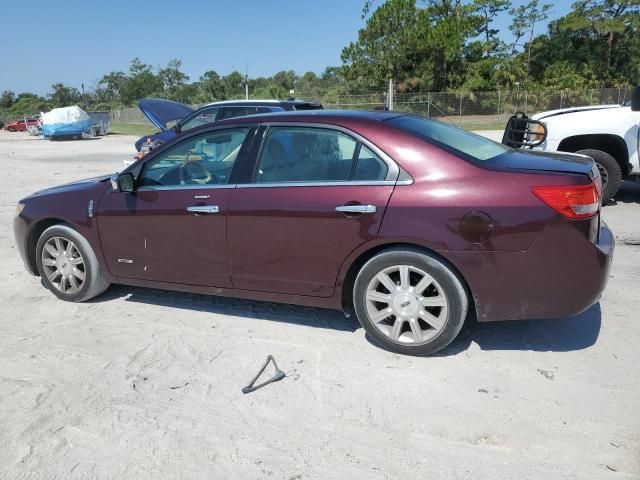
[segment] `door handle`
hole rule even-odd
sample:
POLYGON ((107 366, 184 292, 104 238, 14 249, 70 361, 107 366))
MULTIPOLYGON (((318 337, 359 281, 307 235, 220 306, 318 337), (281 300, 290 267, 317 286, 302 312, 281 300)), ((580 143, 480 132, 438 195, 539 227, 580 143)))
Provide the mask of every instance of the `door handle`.
POLYGON ((350 213, 375 213, 377 209, 375 205, 362 205, 359 204, 355 205, 344 205, 338 206, 334 209, 339 212, 350 213))
POLYGON ((206 213, 204 214, 213 213, 218 213, 219 211, 219 207, 217 206, 213 206, 201 205, 199 206, 192 206, 187 208, 187 211, 195 213, 206 213))

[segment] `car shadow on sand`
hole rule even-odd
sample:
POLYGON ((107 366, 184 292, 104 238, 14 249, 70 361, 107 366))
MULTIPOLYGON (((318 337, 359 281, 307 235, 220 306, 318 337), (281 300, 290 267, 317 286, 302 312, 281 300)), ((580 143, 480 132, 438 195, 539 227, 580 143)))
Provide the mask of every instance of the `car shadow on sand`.
MULTIPOLYGON (((435 355, 440 356, 454 356, 466 351, 472 343, 476 343, 482 350, 518 350, 566 352, 585 349, 595 343, 599 335, 601 324, 601 304, 597 303, 582 314, 567 318, 547 320, 527 320, 479 323, 473 318, 468 319, 459 335, 453 343, 435 355)), ((125 297, 125 301, 203 312, 283 322, 313 327, 349 332, 354 332, 361 327, 355 317, 346 318, 341 312, 325 309, 267 302, 185 293, 118 285, 114 285, 95 302, 125 297)), ((376 342, 367 335, 368 341, 377 346, 376 342)))
POLYGON ((466 324, 456 340, 446 348, 436 355, 440 356, 455 355, 468 349, 471 343, 475 343, 483 350, 519 350, 564 352, 582 350, 595 344, 600 332, 602 318, 600 304, 597 303, 581 314, 567 318, 553 319, 524 320, 493 322, 478 322, 474 319, 466 324))
POLYGON ((94 300, 97 302, 125 297, 125 301, 217 314, 285 322, 301 325, 352 332, 361 327, 355 317, 347 318, 341 312, 326 309, 268 302, 198 294, 119 285, 112 285, 107 292, 94 300))

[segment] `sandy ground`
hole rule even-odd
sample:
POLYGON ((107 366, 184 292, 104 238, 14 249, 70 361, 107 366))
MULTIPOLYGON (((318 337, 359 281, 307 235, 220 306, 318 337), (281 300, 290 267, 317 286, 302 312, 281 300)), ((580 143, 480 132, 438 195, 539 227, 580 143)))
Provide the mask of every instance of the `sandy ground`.
POLYGON ((640 478, 640 361, 638 356, 640 296, 640 184, 625 183, 617 204, 604 208, 604 217, 616 233, 618 245, 610 283, 600 303, 578 317, 556 320, 467 325, 458 339, 440 355, 429 358, 402 357, 370 345, 356 321, 333 311, 115 286, 93 303, 75 304, 58 301, 24 270, 14 245, 11 223, 16 200, 44 187, 120 169, 122 160, 130 157, 134 138, 113 136, 91 141, 47 142, 18 133, 0 132, 0 156, 4 178, 0 196, 0 409, 0 479, 146 478, 409 479, 601 479, 640 478), (251 394, 243 395, 240 389, 252 378, 268 353, 273 354, 288 377, 251 394))

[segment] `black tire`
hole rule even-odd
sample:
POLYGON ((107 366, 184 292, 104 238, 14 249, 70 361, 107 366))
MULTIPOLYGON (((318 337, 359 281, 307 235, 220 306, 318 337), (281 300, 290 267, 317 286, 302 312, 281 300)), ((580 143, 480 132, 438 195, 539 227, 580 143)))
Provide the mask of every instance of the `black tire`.
POLYGON ((381 252, 365 263, 359 272, 355 281, 353 295, 354 310, 361 324, 369 336, 377 343, 387 350, 403 354, 423 356, 435 353, 449 345, 456 337, 461 329, 467 316, 468 304, 468 296, 462 280, 453 268, 435 256, 419 249, 408 248, 392 248, 381 252), (405 265, 419 269, 431 276, 441 288, 448 304, 447 309, 446 319, 441 329, 432 337, 422 343, 409 344, 394 340, 389 335, 385 335, 371 320, 368 313, 366 299, 367 289, 370 283, 379 272, 400 265, 405 265))
POLYGON ((104 276, 99 263, 88 241, 74 229, 67 225, 63 224, 59 224, 48 228, 44 231, 38 240, 36 250, 36 262, 38 270, 40 274, 42 284, 61 300, 73 302, 82 302, 95 297, 103 293, 110 285, 104 276), (47 241, 54 237, 59 237, 65 240, 72 242, 79 252, 82 257, 85 277, 81 286, 77 292, 70 294, 65 293, 58 289, 47 276, 47 273, 43 265, 42 252, 47 241))
POLYGON ((600 171, 603 182, 603 195, 602 202, 603 204, 610 201, 617 193, 620 187, 622 180, 622 170, 615 158, 603 151, 592 149, 586 149, 575 152, 577 153, 588 156, 594 159, 600 171))

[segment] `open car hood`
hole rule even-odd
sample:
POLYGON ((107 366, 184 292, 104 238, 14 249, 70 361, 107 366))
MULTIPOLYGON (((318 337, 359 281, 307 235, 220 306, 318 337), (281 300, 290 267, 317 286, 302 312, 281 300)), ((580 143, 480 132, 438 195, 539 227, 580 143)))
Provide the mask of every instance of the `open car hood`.
POLYGON ((149 98, 145 98, 138 101, 138 107, 142 112, 154 125, 162 130, 166 130, 168 122, 180 120, 193 112, 193 109, 181 103, 165 99, 149 98))

